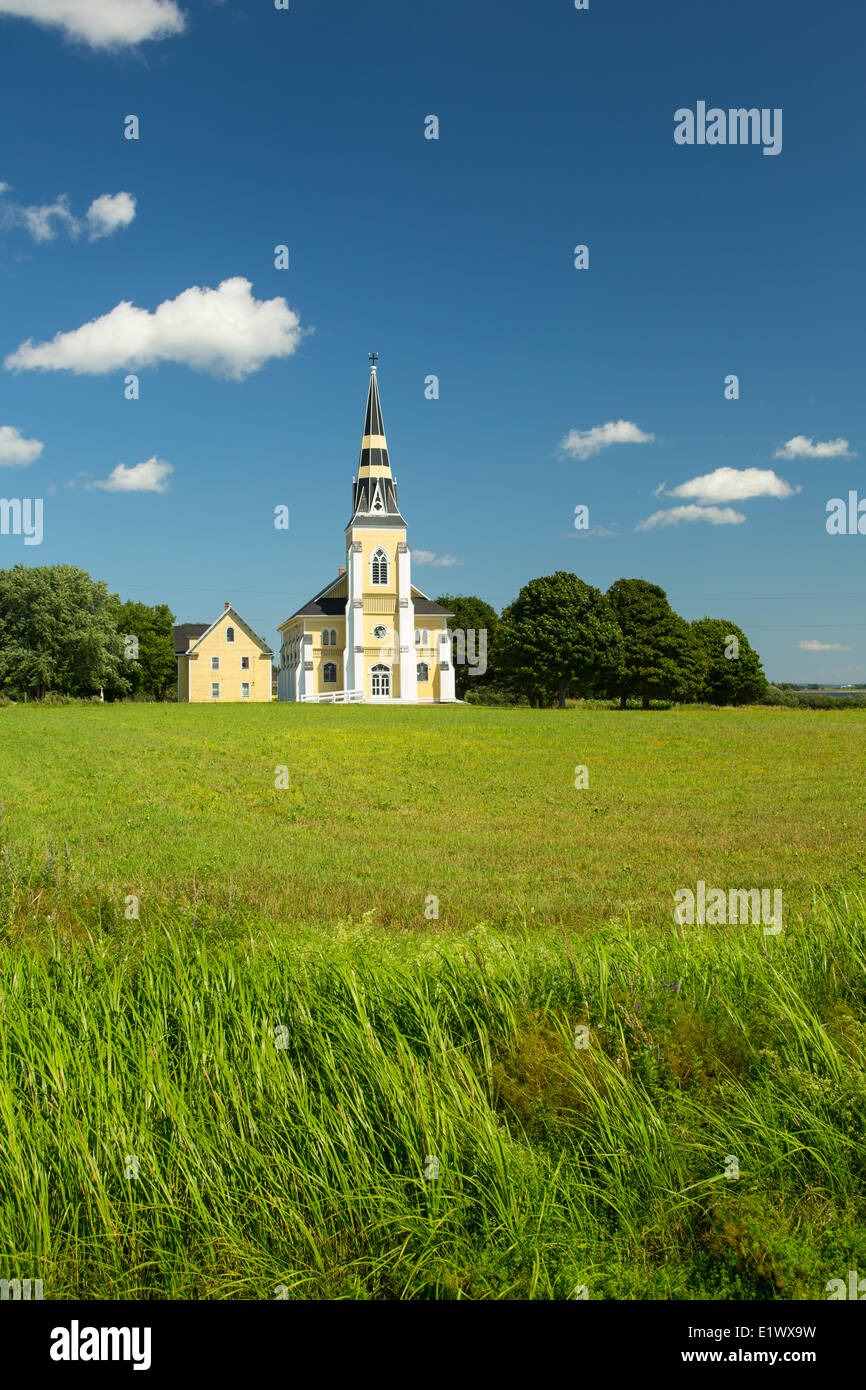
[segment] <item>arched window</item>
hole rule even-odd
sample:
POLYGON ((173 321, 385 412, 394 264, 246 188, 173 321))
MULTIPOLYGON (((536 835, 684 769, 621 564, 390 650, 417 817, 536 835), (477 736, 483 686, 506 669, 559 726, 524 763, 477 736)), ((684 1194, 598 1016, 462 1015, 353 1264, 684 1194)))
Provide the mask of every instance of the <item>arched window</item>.
POLYGON ((388 581, 388 558, 386 552, 380 547, 373 552, 371 559, 371 579, 372 585, 387 585, 388 581))
POLYGON ((234 627, 230 626, 226 628, 226 639, 227 643, 233 643, 235 640, 235 631, 234 627))
POLYGON ((427 646, 429 643, 429 637, 428 630, 422 630, 422 645, 427 646))
POLYGON ((331 631, 331 646, 336 647, 338 643, 337 630, 333 629, 331 631))
POLYGON ((325 662, 323 669, 323 682, 326 684, 332 684, 336 683, 337 677, 337 671, 336 664, 332 662, 325 662))
POLYGON ((417 680, 420 682, 427 682, 429 678, 429 669, 427 663, 419 663, 417 666, 417 680))
POLYGON ((371 667, 371 697, 388 697, 390 693, 390 669, 387 665, 380 663, 371 667))
POLYGON ((327 647, 331 645, 330 640, 330 633, 328 629, 323 629, 321 643, 323 647, 327 647))
POLYGON ((418 628, 415 631, 415 644, 420 646, 421 640, 421 632, 418 628))

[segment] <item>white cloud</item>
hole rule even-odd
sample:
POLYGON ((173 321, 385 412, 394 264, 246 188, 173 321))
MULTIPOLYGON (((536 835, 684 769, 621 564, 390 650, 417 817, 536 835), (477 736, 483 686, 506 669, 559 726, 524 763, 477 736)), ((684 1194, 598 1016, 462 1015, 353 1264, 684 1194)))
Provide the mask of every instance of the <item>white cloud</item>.
POLYGON ((420 565, 429 565, 437 567, 448 567, 463 564, 460 559, 452 555, 437 556, 434 552, 426 550, 413 548, 411 553, 414 563, 420 565))
POLYGON ((583 460, 596 454, 605 448, 618 443, 641 443, 652 442, 656 439, 653 434, 644 432, 634 423, 623 420, 608 422, 585 431, 571 430, 561 442, 559 446, 561 452, 575 458, 583 460))
POLYGON ((36 439, 28 439, 23 437, 17 428, 8 425, 0 427, 0 466, 27 466, 42 454, 44 446, 42 442, 36 439))
MULTIPOLYGON (((59 226, 64 226, 73 237, 78 236, 79 226, 69 207, 69 196, 61 193, 53 204, 26 206, 10 203, 4 203, 2 209, 2 220, 5 226, 23 226, 37 243, 52 242, 57 236, 59 226)), ((4 194, 12 187, 7 184, 0 184, 0 194, 4 194)))
POLYGON ((774 471, 751 468, 739 470, 729 467, 720 467, 711 473, 694 478, 670 490, 667 495, 709 503, 740 501, 758 497, 788 498, 799 491, 777 476, 774 471))
POLYGON ((181 33, 185 27, 185 17, 175 0, 0 0, 0 15, 28 19, 38 24, 58 28, 70 39, 80 40, 97 49, 128 46, 181 33))
POLYGON ((798 649, 818 652, 837 651, 851 651, 852 647, 842 645, 837 643, 829 644, 823 643, 813 640, 806 640, 798 643, 798 649))
POLYGON ((173 471, 173 465, 154 457, 129 467, 123 464, 117 465, 106 480, 95 482, 90 486, 110 491, 125 492, 165 492, 168 487, 168 477, 173 471))
POLYGON ((637 524, 635 531, 645 531, 660 526, 676 525, 684 522, 705 521, 713 525, 740 524, 746 520, 744 515, 729 507, 708 506, 704 507, 692 504, 659 511, 637 524))
POLYGON ((115 194, 104 194, 94 199, 87 211, 86 218, 89 228, 91 240, 99 239, 131 224, 136 214, 136 198, 127 192, 122 191, 115 194))
MULTIPOLYGON (((74 239, 80 234, 82 224, 70 211, 68 194, 60 194, 53 204, 26 206, 10 202, 3 203, 0 213, 5 226, 23 226, 37 243, 54 241, 62 225, 74 239)), ((115 194, 103 194, 93 200, 86 214, 86 223, 93 241, 130 224, 135 217, 136 199, 126 191, 115 194)), ((0 183, 0 196, 11 190, 11 185, 0 183)))
POLYGON ((788 459, 809 458, 854 457, 847 439, 839 438, 835 440, 815 443, 812 438, 801 435, 794 437, 775 451, 774 457, 788 459))
POLYGON ((282 297, 260 302, 252 298, 250 282, 240 276, 223 281, 217 289, 190 287, 173 300, 166 300, 152 313, 124 301, 105 315, 67 333, 58 333, 51 342, 35 344, 29 339, 4 360, 9 370, 68 370, 78 374, 103 374, 125 368, 133 369, 165 362, 176 363, 238 380, 260 369, 269 359, 288 357, 296 351, 303 334, 298 316, 282 297))

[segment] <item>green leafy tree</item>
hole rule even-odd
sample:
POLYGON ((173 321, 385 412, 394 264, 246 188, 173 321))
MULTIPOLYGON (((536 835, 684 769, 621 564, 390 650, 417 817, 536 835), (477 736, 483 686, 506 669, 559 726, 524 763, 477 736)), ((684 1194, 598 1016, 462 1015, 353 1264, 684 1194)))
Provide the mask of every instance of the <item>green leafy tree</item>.
POLYGON ((132 694, 142 694, 156 700, 163 699, 175 688, 177 673, 177 661, 174 651, 173 625, 175 620, 170 608, 164 604, 151 606, 138 602, 128 601, 120 604, 118 612, 118 627, 127 656, 125 672, 130 681, 132 694))
POLYGON ((760 702, 766 695, 767 683, 760 659, 739 627, 726 620, 706 617, 692 622, 691 626, 701 650, 703 671, 699 698, 708 703, 727 705, 760 702))
POLYGON ((19 565, 0 573, 0 691, 42 699, 48 691, 75 696, 89 696, 103 689, 108 696, 126 693, 131 687, 125 668, 123 643, 117 629, 118 597, 108 593, 105 583, 94 581, 89 574, 72 566, 30 567, 19 565))
POLYGON ((465 636, 467 661, 454 664, 456 695, 463 700, 468 692, 481 688, 487 689, 496 685, 496 644, 500 618, 492 606, 475 596, 445 594, 438 597, 436 602, 449 610, 454 616, 448 620, 449 631, 475 632, 472 642, 465 636), (482 649, 480 635, 486 631, 486 671, 480 673, 482 649), (476 660, 474 666, 469 663, 470 655, 476 660))
POLYGON ((619 579, 606 593, 623 635, 623 666, 611 690, 619 697, 621 706, 625 708, 629 697, 640 698, 644 709, 648 709, 651 698, 685 700, 694 699, 700 689, 703 667, 701 652, 689 623, 673 611, 663 589, 642 579, 619 579))
POLYGON ((606 596, 571 573, 559 571, 552 575, 532 580, 522 588, 516 600, 503 613, 497 641, 501 667, 514 690, 527 695, 533 707, 552 704, 555 698, 562 708, 569 693, 588 696, 610 688, 622 663, 622 636, 606 596))

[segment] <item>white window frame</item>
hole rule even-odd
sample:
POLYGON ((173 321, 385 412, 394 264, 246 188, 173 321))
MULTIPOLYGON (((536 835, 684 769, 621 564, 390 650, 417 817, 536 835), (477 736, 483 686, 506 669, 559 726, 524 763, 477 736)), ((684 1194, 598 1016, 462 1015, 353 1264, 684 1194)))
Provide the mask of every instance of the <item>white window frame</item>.
POLYGON ((226 643, 235 643, 235 628, 229 624, 226 629, 226 643))
POLYGON ((251 682, 241 682, 241 699, 247 699, 251 698, 251 682), (247 693, 244 693, 245 689, 247 693))
POLYGON ((220 682, 211 682, 211 699, 220 699, 220 682))
POLYGON ((385 663, 378 663, 370 669, 371 691, 371 699, 387 699, 391 697, 391 668, 385 663), (376 691, 376 681, 380 683, 384 681, 387 687, 384 691, 376 691))
POLYGON ((217 655, 211 655, 211 671, 220 671, 220 657, 217 655))
POLYGON ((389 557, 383 547, 379 546, 372 553, 370 557, 370 573, 371 587, 387 587, 389 582, 390 564, 389 557), (384 565, 384 578, 376 578, 377 566, 380 571, 384 565))

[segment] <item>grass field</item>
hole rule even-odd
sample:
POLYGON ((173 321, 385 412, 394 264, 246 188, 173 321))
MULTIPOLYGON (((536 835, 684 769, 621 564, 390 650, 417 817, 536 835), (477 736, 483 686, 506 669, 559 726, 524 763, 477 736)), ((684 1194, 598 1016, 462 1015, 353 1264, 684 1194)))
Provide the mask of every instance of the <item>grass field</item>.
POLYGON ((0 869, 0 1278, 43 1278, 46 1298, 544 1298, 679 1299, 825 1298, 826 1281, 866 1267, 866 895, 863 870, 866 717, 854 712, 677 709, 665 712, 127 706, 0 709, 3 818, 0 869), (675 926, 673 892, 700 879, 726 887, 781 887, 785 928, 675 926), (574 789, 575 766, 589 768, 589 790, 574 789), (439 897, 439 919, 424 918, 429 894, 439 897), (289 770, 288 790, 273 786, 280 765, 289 770))
POLYGON ((429 894, 439 898, 438 930, 512 926, 529 921, 592 928, 616 918, 670 924, 675 889, 697 883, 782 887, 786 911, 805 910, 814 884, 843 886, 862 881, 866 820, 866 713, 685 709, 659 713, 432 708, 119 706, 0 709, 4 837, 12 857, 22 855, 34 871, 50 852, 67 893, 44 896, 34 907, 64 918, 84 901, 88 918, 100 910, 106 927, 123 914, 125 896, 138 895, 142 917, 166 903, 188 907, 210 923, 254 914, 276 924, 321 926, 364 914, 385 927, 432 929, 424 907, 429 894), (577 765, 588 767, 589 789, 574 789, 577 765), (276 768, 288 769, 288 789, 275 790, 276 768))

